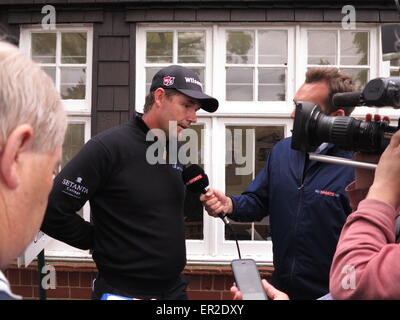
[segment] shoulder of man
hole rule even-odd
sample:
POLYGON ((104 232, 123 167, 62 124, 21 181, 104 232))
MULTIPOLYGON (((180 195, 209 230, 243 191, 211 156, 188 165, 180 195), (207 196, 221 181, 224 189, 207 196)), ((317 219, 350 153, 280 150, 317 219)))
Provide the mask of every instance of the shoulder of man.
POLYGON ((291 144, 292 138, 291 136, 284 138, 276 141, 273 147, 273 149, 280 148, 291 148, 291 144))
POLYGON ((127 144, 145 142, 145 137, 146 135, 142 129, 138 127, 136 122, 132 120, 128 123, 116 126, 103 131, 93 136, 91 140, 95 141, 99 143, 108 148, 112 148, 116 146, 123 146, 127 144))

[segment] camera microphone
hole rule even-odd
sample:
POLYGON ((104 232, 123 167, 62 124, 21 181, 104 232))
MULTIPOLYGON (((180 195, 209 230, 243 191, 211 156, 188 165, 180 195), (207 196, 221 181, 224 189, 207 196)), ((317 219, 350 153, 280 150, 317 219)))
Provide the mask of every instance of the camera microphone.
POLYGON ((332 99, 332 103, 335 107, 339 108, 352 107, 358 106, 362 104, 362 93, 358 91, 354 92, 349 92, 337 93, 333 95, 332 99))
MULTIPOLYGON (((201 167, 195 164, 193 164, 183 170, 182 175, 182 179, 188 190, 194 193, 201 193, 206 194, 209 183, 209 180, 207 175, 201 167)), ((229 224, 229 220, 224 213, 219 213, 218 216, 222 219, 225 224, 229 224)))
POLYGON ((376 78, 368 82, 365 86, 362 92, 357 91, 355 92, 351 92, 337 93, 333 95, 332 100, 333 105, 338 108, 345 107, 367 106, 370 107, 385 107, 389 106, 395 109, 400 109, 400 77, 389 77, 387 78, 376 78))

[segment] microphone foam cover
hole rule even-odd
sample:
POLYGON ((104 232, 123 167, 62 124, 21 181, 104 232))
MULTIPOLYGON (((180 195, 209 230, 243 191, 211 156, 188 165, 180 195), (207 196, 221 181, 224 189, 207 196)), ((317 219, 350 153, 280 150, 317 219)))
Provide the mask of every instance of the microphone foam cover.
POLYGON ((195 164, 193 164, 183 170, 182 174, 182 178, 189 191, 196 193, 200 193, 205 191, 209 184, 209 180, 203 169, 199 166, 195 164))

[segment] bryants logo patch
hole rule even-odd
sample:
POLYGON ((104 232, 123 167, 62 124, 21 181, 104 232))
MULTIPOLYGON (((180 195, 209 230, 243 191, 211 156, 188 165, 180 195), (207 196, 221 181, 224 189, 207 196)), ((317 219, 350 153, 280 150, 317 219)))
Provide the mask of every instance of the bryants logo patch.
POLYGON ((315 192, 315 193, 326 196, 333 197, 339 197, 339 194, 335 193, 331 191, 325 190, 320 190, 316 189, 315 192))

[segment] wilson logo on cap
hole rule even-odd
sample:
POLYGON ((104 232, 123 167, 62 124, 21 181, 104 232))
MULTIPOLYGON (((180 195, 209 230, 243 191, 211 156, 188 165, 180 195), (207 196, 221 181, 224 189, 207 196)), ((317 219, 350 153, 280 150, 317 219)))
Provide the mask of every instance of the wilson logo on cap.
POLYGON ((171 86, 175 83, 174 82, 175 77, 167 76, 163 78, 163 85, 167 86, 171 86))

